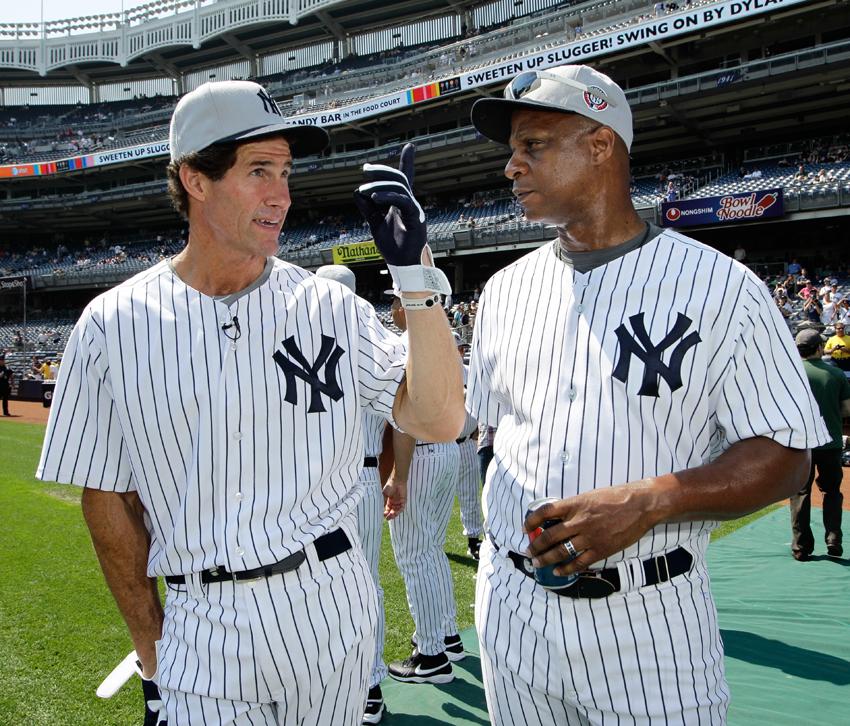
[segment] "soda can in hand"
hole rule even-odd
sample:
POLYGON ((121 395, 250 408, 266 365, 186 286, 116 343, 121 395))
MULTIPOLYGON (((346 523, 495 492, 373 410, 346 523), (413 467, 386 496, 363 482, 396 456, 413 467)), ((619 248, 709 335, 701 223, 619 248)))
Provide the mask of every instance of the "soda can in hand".
MULTIPOLYGON (((534 578, 538 584, 552 591, 561 591, 569 588, 578 580, 579 574, 564 576, 556 575, 554 570, 557 566, 571 561, 575 557, 568 557, 563 562, 534 568, 534 578)), ((530 503, 526 512, 526 519, 539 508, 548 503, 558 501, 556 497, 547 497, 534 500, 530 503)), ((543 530, 559 523, 559 520, 545 520, 543 524, 529 533, 529 539, 531 543, 542 534, 543 530)))

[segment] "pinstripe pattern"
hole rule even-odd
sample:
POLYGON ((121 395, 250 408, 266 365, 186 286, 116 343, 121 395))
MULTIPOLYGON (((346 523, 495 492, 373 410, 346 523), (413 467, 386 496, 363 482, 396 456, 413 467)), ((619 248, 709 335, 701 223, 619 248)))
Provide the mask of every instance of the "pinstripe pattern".
POLYGON ((361 411, 364 406, 384 417, 390 417, 394 396, 403 375, 404 350, 396 337, 385 331, 370 306, 343 287, 276 259, 267 282, 228 305, 187 287, 163 262, 95 299, 84 312, 70 338, 51 413, 37 476, 43 479, 114 491, 137 490, 153 521, 149 575, 184 574, 223 565, 233 572, 281 560, 337 526, 355 507, 362 490, 356 483, 363 459, 361 411), (296 379, 297 404, 284 401, 287 388, 283 370, 271 359, 283 340, 293 335, 308 362, 317 359, 321 334, 333 337, 344 350, 336 374, 344 395, 336 402, 322 395, 326 413, 308 413, 310 386, 296 379), (232 343, 219 329, 234 314, 242 321, 242 338, 232 343), (268 486, 272 482, 288 482, 288 487, 268 486))
POLYGON ((479 462, 477 452, 477 442, 473 439, 469 439, 458 445, 459 453, 459 464, 456 488, 457 495, 460 507, 460 513, 464 537, 480 537, 483 531, 483 517, 481 509, 481 504, 479 476, 479 462))
POLYGON ((600 600, 574 600, 541 590, 487 542, 482 545, 476 590, 476 626, 480 641, 491 645, 482 651, 482 671, 491 719, 496 726, 570 724, 648 724, 657 723, 724 724, 729 696, 723 674, 723 652, 707 571, 702 562, 689 573, 664 584, 637 589, 600 600))
POLYGON ((374 656, 375 590, 358 540, 354 512, 362 494, 363 412, 390 419, 395 394, 404 375, 405 348, 378 320, 372 308, 344 287, 272 258, 262 278, 244 291, 220 300, 187 287, 164 261, 93 300, 71 334, 56 390, 37 477, 116 492, 136 491, 147 511, 151 538, 149 576, 188 575, 221 565, 234 572, 276 562, 304 549, 309 560, 294 572, 251 583, 201 585, 197 574, 178 590, 170 588, 158 661, 158 681, 175 709, 195 703, 205 713, 190 720, 198 724, 212 705, 184 694, 238 702, 277 703, 281 723, 359 724, 374 656), (311 543, 338 527, 344 528, 355 548, 320 564, 311 543), (237 316, 242 333, 231 341, 220 328, 237 316), (320 359, 324 345, 329 363, 317 367, 313 387, 307 367, 320 359))
MULTIPOLYGON (((543 496, 568 497, 582 492, 706 464, 738 441, 762 435, 794 449, 821 444, 826 434, 788 332, 765 287, 744 266, 676 232, 665 230, 641 247, 583 274, 559 260, 552 245, 545 245, 493 276, 481 297, 471 353, 467 408, 483 424, 498 427, 484 491, 487 529, 501 552, 494 556, 490 545, 482 548, 477 591, 476 615, 490 712, 496 724, 661 722, 724 723, 727 697, 722 654, 703 556, 715 522, 684 522, 657 526, 632 546, 593 566, 617 566, 628 592, 599 600, 574 600, 549 593, 515 570, 502 550, 522 551, 528 545, 522 526, 528 503, 543 496), (690 320, 684 336, 696 330, 701 341, 683 352, 680 387, 657 375, 658 395, 637 395, 644 385, 645 363, 634 354, 624 381, 612 375, 625 352, 615 331, 623 325, 629 337, 640 341, 634 317, 640 313, 651 345, 660 344, 682 314, 690 320), (691 572, 661 586, 643 588, 639 561, 685 544, 696 560, 691 572)), ((679 338, 660 355, 663 363, 670 366, 679 338)))
MULTIPOLYGON (((478 422, 467 412, 465 423, 458 439, 468 439, 459 444, 459 467, 456 488, 464 537, 480 537, 483 531, 483 516, 481 510, 481 503, 479 475, 479 465, 477 453, 477 441, 467 438, 478 430, 478 422)), ((463 378, 465 387, 468 379, 468 366, 463 364, 463 378)))
POLYGON ((390 521, 389 525, 396 562, 405 582, 408 602, 416 629, 414 637, 421 652, 426 655, 433 655, 444 651, 444 637, 457 633, 456 608, 450 568, 445 552, 446 535, 454 497, 454 483, 457 476, 459 456, 458 445, 453 443, 427 444, 416 447, 409 471, 407 507, 397 518, 390 521))
MULTIPOLYGON (((519 551, 527 544, 521 526, 528 503, 543 496, 566 497, 601 487, 702 465, 741 439, 764 435, 794 449, 818 445, 825 436, 793 342, 765 287, 744 266, 676 232, 666 231, 635 251, 582 275, 558 260, 547 244, 492 277, 482 296, 471 357, 467 408, 479 421, 495 427, 494 459, 485 488, 488 530, 500 545, 519 551), (611 376, 619 350, 615 328, 644 311, 646 328, 652 341, 662 340, 680 312, 688 316, 703 340, 686 354, 682 368, 683 386, 674 391, 662 379, 658 398, 637 395, 645 366, 633 357, 627 385, 611 376)), ((714 522, 689 522, 657 526, 632 547, 601 564, 668 551, 715 527, 714 522)))
MULTIPOLYGON (((243 709, 242 702, 276 704, 278 724, 359 724, 365 704, 368 677, 372 666, 377 603, 367 565, 359 546, 337 557, 319 563, 313 548, 307 548, 308 560, 298 570, 246 583, 223 582, 194 588, 191 584, 168 587, 162 639, 157 644, 159 668, 157 676, 169 713, 169 724, 182 704, 203 704, 204 716, 217 701, 236 701, 235 709, 243 709)), ((190 710, 190 718, 176 721, 176 725, 206 723, 190 710)))
MULTIPOLYGON (((364 468, 359 478, 364 490, 363 497, 357 507, 357 526, 364 552, 377 593, 377 610, 375 658, 369 683, 370 688, 379 684, 387 676, 387 667, 383 659, 385 619, 383 592, 379 577, 379 564, 384 521, 383 516, 384 500, 377 468, 364 468)), ((366 413, 364 417, 364 440, 366 456, 377 456, 381 450, 385 419, 366 413)))

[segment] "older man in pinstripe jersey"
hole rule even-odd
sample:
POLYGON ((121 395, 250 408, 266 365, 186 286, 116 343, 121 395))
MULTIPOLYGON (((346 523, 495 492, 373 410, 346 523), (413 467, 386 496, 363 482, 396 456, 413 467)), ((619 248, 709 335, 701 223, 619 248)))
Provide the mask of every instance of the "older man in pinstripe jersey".
MULTIPOLYGON (((37 474, 39 478, 83 485, 82 507, 102 569, 127 625, 142 666, 150 723, 166 714, 170 725, 221 724, 359 725, 375 653, 376 592, 356 533, 355 510, 363 492, 357 477, 363 465, 363 411, 369 411, 421 437, 454 441, 464 418, 460 365, 452 365, 453 341, 432 289, 413 285, 431 275, 408 259, 421 259, 425 225, 409 222, 387 249, 387 258, 404 251, 410 343, 409 352, 382 326, 371 307, 345 287, 277 259, 278 240, 290 203, 289 180, 294 156, 318 153, 328 142, 323 129, 286 126, 275 103, 258 83, 236 81, 205 84, 180 100, 171 119, 169 181, 174 205, 190 221, 186 249, 93 300, 86 308, 69 340, 37 474), (164 611, 158 596, 156 577, 169 584, 164 611)), ((378 192, 372 200, 388 233, 399 232, 392 209, 416 205, 409 187, 386 205, 378 192)))
POLYGON ((482 99, 473 107, 472 122, 486 136, 511 147, 505 172, 528 219, 555 224, 559 237, 496 274, 482 293, 470 362, 467 406, 480 422, 498 428, 485 488, 487 541, 482 548, 476 595, 476 618, 489 711, 494 724, 724 724, 729 695, 723 674, 723 654, 703 555, 716 520, 738 517, 795 492, 807 471, 808 449, 823 442, 826 434, 784 324, 762 283, 744 266, 683 235, 643 223, 629 197, 629 156, 633 123, 625 94, 610 78, 584 65, 521 73, 506 87, 504 99, 482 99), (526 517, 530 503, 543 497, 551 500, 526 517))

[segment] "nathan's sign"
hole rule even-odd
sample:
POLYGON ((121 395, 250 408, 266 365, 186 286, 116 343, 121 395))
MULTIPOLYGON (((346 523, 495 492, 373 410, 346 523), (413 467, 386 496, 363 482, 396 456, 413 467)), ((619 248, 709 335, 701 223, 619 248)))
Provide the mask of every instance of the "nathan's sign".
POLYGON ((782 188, 777 188, 743 193, 674 202, 666 202, 662 204, 662 221, 665 226, 678 227, 757 220, 782 216, 784 212, 782 188))
POLYGON ((332 248, 333 260, 335 264, 347 264, 355 262, 360 262, 383 259, 374 241, 370 241, 345 245, 339 245, 332 248))

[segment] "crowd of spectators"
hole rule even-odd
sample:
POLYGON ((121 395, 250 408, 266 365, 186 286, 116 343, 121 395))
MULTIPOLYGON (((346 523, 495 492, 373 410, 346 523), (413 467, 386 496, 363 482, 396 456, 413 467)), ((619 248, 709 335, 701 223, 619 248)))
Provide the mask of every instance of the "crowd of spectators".
MULTIPOLYGON (((362 91, 368 94, 355 100, 370 98, 378 87, 384 93, 395 89, 394 84, 420 84, 454 76, 463 67, 473 68, 479 56, 482 62, 499 62, 498 53, 512 57, 516 54, 517 43, 532 44, 522 52, 533 52, 579 37, 641 22, 651 16, 627 10, 620 20, 588 15, 588 29, 582 14, 568 14, 565 22, 562 8, 550 8, 483 27, 465 26, 460 35, 413 46, 402 45, 375 53, 360 55, 353 53, 344 58, 328 60, 314 66, 261 76, 256 79, 295 111, 301 106, 332 107, 352 102, 353 98, 329 98, 334 94, 362 91)), ((59 107, 40 106, 0 109, 0 163, 38 161, 122 145, 129 130, 143 131, 152 126, 151 118, 144 116, 151 111, 171 112, 176 99, 170 96, 146 97, 142 95, 126 101, 59 107), (2 134, 9 129, 20 130, 22 135, 2 134)), ((690 0, 686 3, 658 3, 665 14, 690 6, 690 0)))
POLYGON ((838 266, 832 269, 822 270, 820 275, 813 275, 795 259, 788 266, 787 272, 779 277, 765 281, 771 286, 775 302, 783 317, 795 332, 804 327, 811 327, 828 336, 834 336, 837 327, 841 326, 843 335, 844 326, 850 326, 850 286, 846 282, 850 277, 850 270, 845 266, 838 266))
POLYGON ((114 242, 104 235, 94 242, 89 237, 75 243, 58 240, 55 245, 30 247, 24 250, 0 247, 0 277, 40 270, 40 274, 64 275, 83 270, 104 269, 117 266, 130 261, 143 265, 151 265, 173 254, 182 247, 181 234, 177 229, 152 236, 146 235, 137 236, 114 242))
POLYGON ((130 101, 66 106, 27 106, 0 108, 0 163, 11 163, 84 154, 135 142, 131 135, 126 134, 127 129, 152 123, 143 115, 151 111, 160 110, 171 111, 176 101, 174 97, 158 96, 152 99, 141 96, 130 101))

